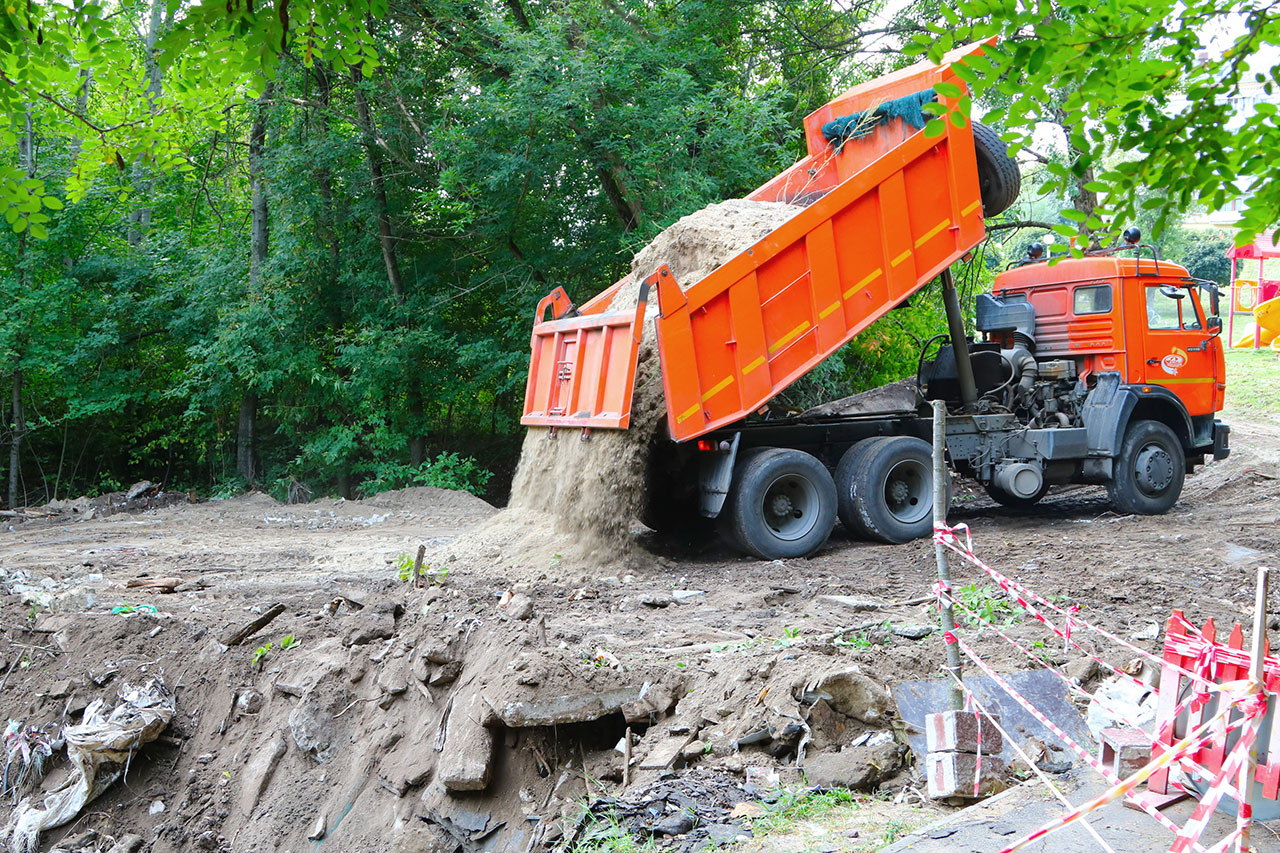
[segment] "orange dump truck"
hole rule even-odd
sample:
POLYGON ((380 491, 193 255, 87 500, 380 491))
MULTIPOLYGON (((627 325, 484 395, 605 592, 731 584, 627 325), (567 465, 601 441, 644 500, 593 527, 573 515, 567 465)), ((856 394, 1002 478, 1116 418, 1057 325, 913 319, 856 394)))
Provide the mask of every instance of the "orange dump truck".
POLYGON ((1177 265, 1161 260, 1130 231, 1123 246, 1052 264, 1030 257, 997 276, 993 293, 977 296, 976 327, 983 340, 967 340, 950 266, 985 238, 984 216, 994 216, 1014 202, 1021 182, 1016 164, 989 128, 947 122, 941 135, 926 135, 924 105, 936 99, 950 106, 965 89, 952 66, 983 47, 970 44, 937 64, 921 63, 851 89, 805 119, 808 155, 748 197, 802 206, 794 217, 698 282, 675 282, 666 267, 648 276, 635 309, 610 310, 621 281, 578 308, 559 288, 538 305, 523 423, 561 429, 627 429, 642 322, 655 293, 658 349, 667 412, 666 433, 650 457, 648 525, 662 529, 711 518, 740 550, 767 559, 808 555, 825 543, 838 518, 854 536, 892 543, 929 535, 932 522, 931 399, 948 403, 947 448, 952 469, 979 482, 1001 504, 1029 507, 1054 483, 1105 483, 1119 512, 1164 513, 1178 500, 1185 474, 1208 455, 1226 457, 1229 427, 1217 420, 1225 386, 1217 295, 1177 265), (938 276, 950 333, 939 348, 927 344, 911 394, 873 407, 821 407, 799 415, 777 416, 768 401, 938 276))

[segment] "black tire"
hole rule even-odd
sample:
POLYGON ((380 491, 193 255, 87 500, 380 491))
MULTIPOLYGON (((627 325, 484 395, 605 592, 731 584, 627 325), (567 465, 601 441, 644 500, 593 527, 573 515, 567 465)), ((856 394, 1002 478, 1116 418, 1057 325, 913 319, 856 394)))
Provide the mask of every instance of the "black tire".
POLYGON ((1021 185, 1020 169, 1015 159, 1008 155, 1006 143, 988 126, 973 121, 973 132, 978 171, 980 195, 982 200, 984 217, 991 218, 1008 209, 1017 200, 1021 185))
POLYGON ((863 524, 860 516, 855 507, 853 478, 855 473, 865 467, 868 454, 874 453, 876 446, 885 439, 884 437, 863 439, 857 442, 842 455, 835 474, 835 482, 838 499, 838 517, 850 535, 859 538, 871 538, 871 533, 863 524))
POLYGON ((1034 496, 1027 498, 1022 498, 1007 492, 994 484, 985 485, 986 492, 990 498, 1002 506, 1013 509, 1029 509, 1033 507, 1042 499, 1049 489, 1048 483, 1042 485, 1040 489, 1034 496))
MULTIPOLYGON (((933 530, 932 507, 933 476, 931 446, 919 438, 898 436, 871 440, 866 448, 852 447, 838 467, 839 493, 846 506, 846 526, 862 537, 890 544, 899 544, 931 535, 933 530)), ((950 480, 949 475, 946 490, 948 504, 950 499, 950 480)))
POLYGON ((734 481, 723 515, 725 532, 731 543, 745 553, 768 560, 809 556, 827 541, 836 520, 837 501, 834 483, 828 470, 814 457, 798 450, 769 448, 741 459, 735 467, 734 481))
POLYGON ((1152 420, 1136 420, 1128 424, 1119 454, 1114 461, 1112 480, 1107 485, 1113 507, 1120 513, 1149 515, 1162 514, 1171 509, 1180 496, 1186 472, 1185 452, 1176 435, 1166 424, 1152 420))

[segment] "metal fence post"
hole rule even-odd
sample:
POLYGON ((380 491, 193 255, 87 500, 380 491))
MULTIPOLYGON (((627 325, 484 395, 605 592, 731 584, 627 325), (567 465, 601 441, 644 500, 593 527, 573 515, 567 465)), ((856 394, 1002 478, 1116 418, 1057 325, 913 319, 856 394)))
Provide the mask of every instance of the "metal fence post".
MULTIPOLYGON (((948 494, 947 485, 950 476, 945 461, 946 408, 942 401, 936 399, 933 403, 933 523, 935 531, 945 526, 948 507, 948 494)), ((935 538, 935 552, 940 589, 939 598, 942 627, 945 634, 955 634, 954 612, 950 597, 952 592, 949 562, 945 546, 935 538)), ((962 667, 958 645, 949 642, 945 644, 946 654, 946 667, 957 681, 962 677, 962 667)), ((961 710, 963 706, 963 695, 959 686, 952 681, 951 700, 953 709, 961 710)))

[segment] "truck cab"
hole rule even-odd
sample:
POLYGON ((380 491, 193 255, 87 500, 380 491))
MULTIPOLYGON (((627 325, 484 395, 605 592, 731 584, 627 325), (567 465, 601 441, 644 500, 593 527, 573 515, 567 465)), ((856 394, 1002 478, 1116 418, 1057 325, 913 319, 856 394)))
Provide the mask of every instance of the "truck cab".
MULTIPOLYGON (((1037 361, 1067 360, 1089 396, 1082 411, 1090 441, 1090 456, 1079 475, 1085 481, 1108 482, 1128 423, 1148 419, 1167 426, 1179 440, 1189 472, 1209 454, 1221 459, 1227 452, 1229 429, 1214 417, 1223 407, 1225 388, 1224 348, 1219 336, 1222 321, 1200 301, 1203 290, 1181 265, 1146 257, 1123 257, 1113 254, 1063 260, 1056 264, 1026 262, 997 276, 992 296, 1001 303, 1027 302, 1034 312, 1034 354, 1037 361)), ((987 338, 1001 340, 1007 335, 988 331, 987 338)))

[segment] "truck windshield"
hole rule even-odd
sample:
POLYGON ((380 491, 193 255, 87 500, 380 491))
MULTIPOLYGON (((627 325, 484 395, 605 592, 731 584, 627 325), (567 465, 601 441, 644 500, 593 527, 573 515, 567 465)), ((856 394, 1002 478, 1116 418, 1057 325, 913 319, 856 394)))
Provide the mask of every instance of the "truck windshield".
POLYGON ((1182 298, 1175 297, 1165 291, 1176 290, 1171 285, 1147 286, 1146 291, 1146 310, 1149 328, 1153 330, 1200 330, 1202 326, 1196 310, 1191 288, 1187 287, 1175 288, 1182 298))

